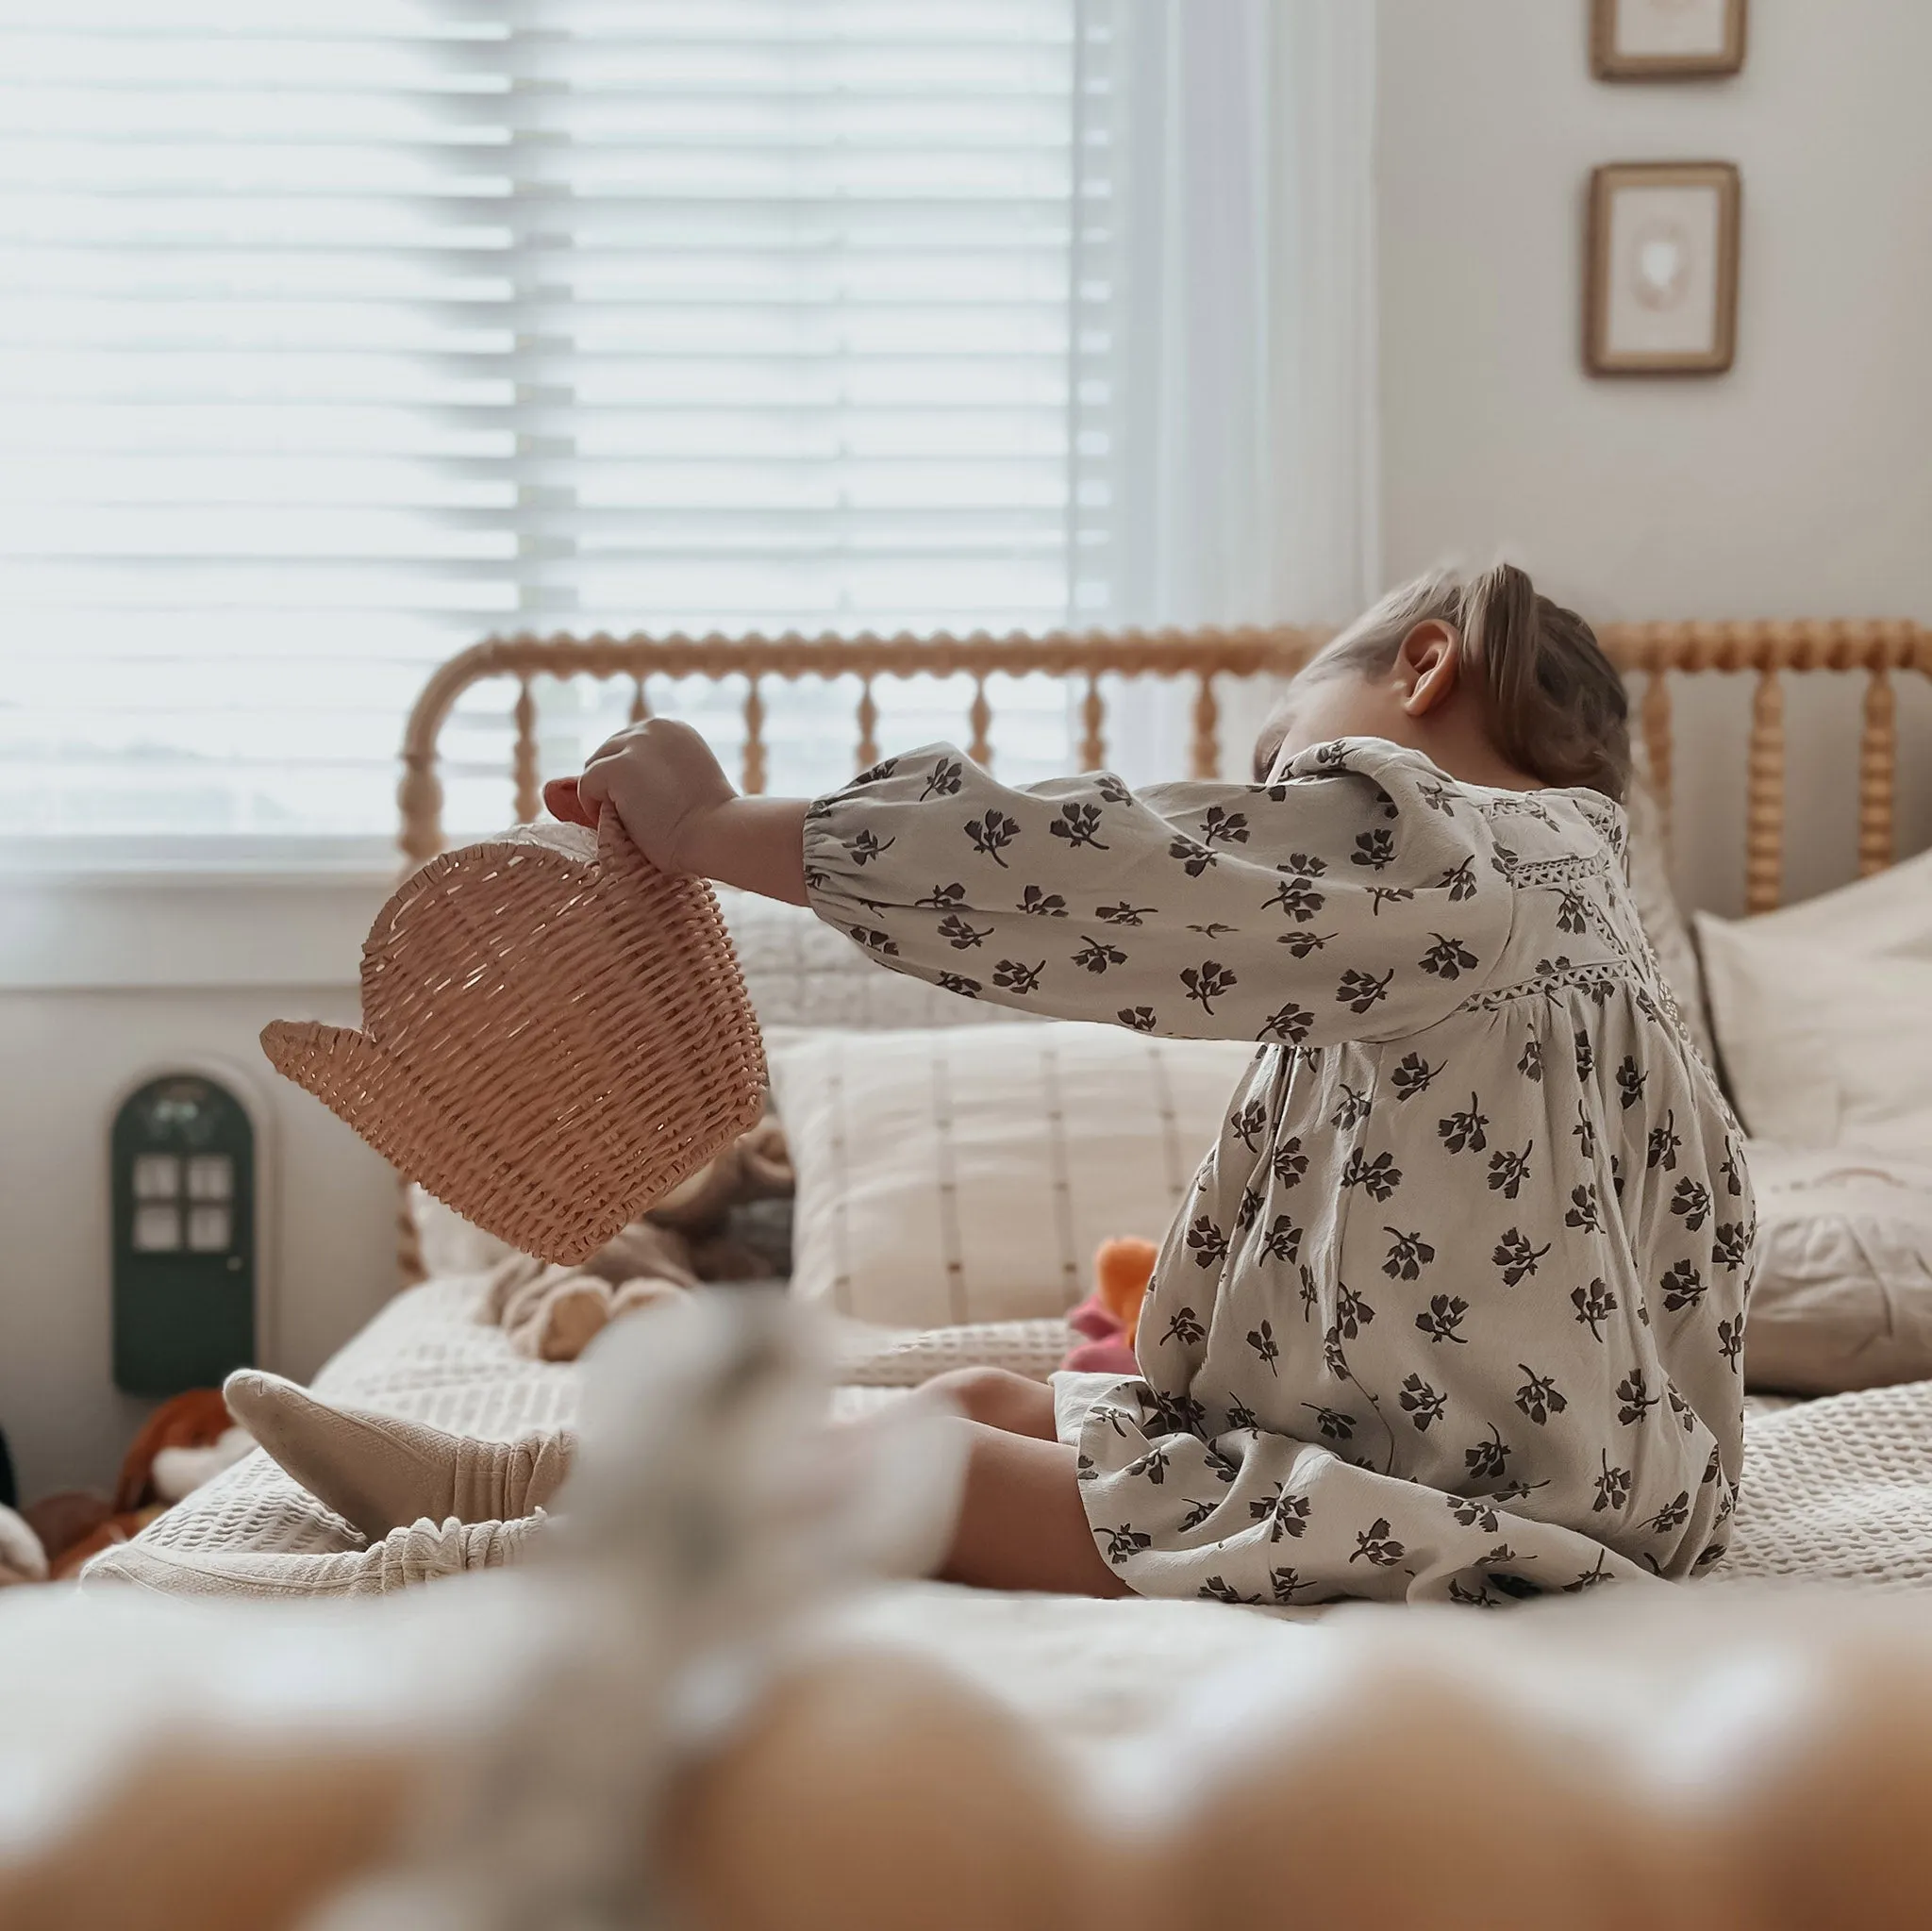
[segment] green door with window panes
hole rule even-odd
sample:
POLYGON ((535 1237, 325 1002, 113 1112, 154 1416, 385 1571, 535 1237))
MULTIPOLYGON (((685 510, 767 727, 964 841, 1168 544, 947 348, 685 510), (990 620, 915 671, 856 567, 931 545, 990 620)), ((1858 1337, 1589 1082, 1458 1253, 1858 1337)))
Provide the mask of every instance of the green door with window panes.
POLYGON ((254 1133, 247 1113, 232 1094, 209 1078, 185 1074, 154 1078, 130 1096, 114 1118, 111 1138, 113 1216, 113 1357, 115 1384, 131 1394, 162 1395, 220 1384, 228 1372, 254 1359, 254 1133))

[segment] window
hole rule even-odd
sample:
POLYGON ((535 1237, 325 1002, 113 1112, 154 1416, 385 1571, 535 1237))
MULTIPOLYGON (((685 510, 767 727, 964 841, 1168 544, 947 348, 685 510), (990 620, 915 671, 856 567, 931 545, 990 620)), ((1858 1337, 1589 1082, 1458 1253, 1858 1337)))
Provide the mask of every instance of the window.
MULTIPOLYGON (((0 811, 42 835, 388 836, 401 720, 430 665, 491 630, 1033 628, 1108 616, 1112 569, 1109 42, 1103 0, 0 0, 0 811)), ((451 823, 482 829, 508 815, 501 694, 480 694, 448 735, 451 823)), ((824 783, 849 769, 843 701, 837 731, 774 729, 773 784, 824 783)), ((545 730, 577 741, 618 720, 585 692, 548 695, 545 730)), ((1040 767, 1064 754, 1061 718, 1036 718, 1040 767)))
POLYGON ((225 1252, 230 1244, 235 1162, 228 1155, 193 1155, 185 1159, 175 1155, 143 1154, 136 1156, 133 1168, 133 1245, 138 1252, 225 1252), (186 1239, 184 1243, 182 1207, 184 1169, 186 1181, 186 1239))

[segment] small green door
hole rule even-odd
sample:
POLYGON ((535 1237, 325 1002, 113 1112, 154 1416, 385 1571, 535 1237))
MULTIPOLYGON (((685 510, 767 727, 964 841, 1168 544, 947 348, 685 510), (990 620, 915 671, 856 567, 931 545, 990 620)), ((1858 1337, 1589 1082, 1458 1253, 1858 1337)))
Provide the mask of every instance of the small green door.
POLYGON ((229 1371, 253 1361, 255 1340, 254 1134, 247 1113, 231 1093, 198 1074, 158 1077, 133 1093, 115 1117, 111 1138, 113 1224, 113 1357, 115 1384, 129 1393, 165 1396, 192 1388, 218 1386, 229 1371))

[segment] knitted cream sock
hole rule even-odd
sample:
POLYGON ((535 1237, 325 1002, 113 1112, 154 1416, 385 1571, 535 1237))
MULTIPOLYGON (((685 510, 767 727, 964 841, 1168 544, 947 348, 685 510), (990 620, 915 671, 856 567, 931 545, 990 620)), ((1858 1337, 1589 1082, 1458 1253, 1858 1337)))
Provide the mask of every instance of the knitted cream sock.
POLYGON ((223 1390, 231 1413, 263 1449, 296 1481, 373 1541, 419 1520, 471 1523, 515 1521, 546 1505, 569 1471, 576 1444, 570 1431, 530 1434, 508 1442, 462 1437, 419 1423, 325 1402, 287 1379, 257 1370, 238 1370, 227 1378, 223 1390))

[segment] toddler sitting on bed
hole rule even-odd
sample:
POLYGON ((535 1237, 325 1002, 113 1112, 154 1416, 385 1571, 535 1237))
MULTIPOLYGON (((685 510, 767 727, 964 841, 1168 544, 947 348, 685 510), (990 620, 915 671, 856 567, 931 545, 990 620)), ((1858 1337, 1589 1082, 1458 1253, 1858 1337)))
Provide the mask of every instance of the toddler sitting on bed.
MULTIPOLYGON (((591 822, 608 801, 654 863, 813 907, 887 968, 1021 1009, 1179 1037, 1251 1039, 1257 1050, 1161 1252, 1139 1330, 1137 1373, 1058 1376, 1053 1388, 987 1370, 933 1383, 972 1433, 965 1493, 944 1573, 980 1586, 1301 1604, 1343 1597, 1473 1602, 1705 1571, 1723 1557, 1741 1465, 1743 1324, 1755 1222, 1738 1126, 1687 1038, 1626 891, 1622 796, 1629 765, 1624 691, 1588 626, 1505 565, 1468 581, 1434 574, 1385 599, 1305 668, 1260 735, 1253 783, 1183 782, 1134 791, 1107 773, 1008 789, 948 745, 891 758, 819 801, 739 797, 697 733, 663 720, 629 728, 545 796, 558 815, 591 822)), ((408 1424, 336 1415, 267 1376, 238 1390, 241 1419, 326 1501, 381 1437, 384 1466, 418 1470, 371 1514, 370 1528, 404 1509, 520 1512, 546 1497, 568 1458, 558 1446, 457 1443, 408 1424)))

